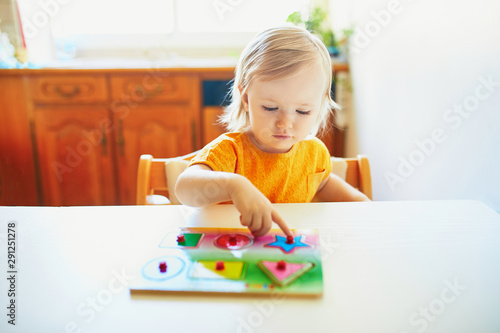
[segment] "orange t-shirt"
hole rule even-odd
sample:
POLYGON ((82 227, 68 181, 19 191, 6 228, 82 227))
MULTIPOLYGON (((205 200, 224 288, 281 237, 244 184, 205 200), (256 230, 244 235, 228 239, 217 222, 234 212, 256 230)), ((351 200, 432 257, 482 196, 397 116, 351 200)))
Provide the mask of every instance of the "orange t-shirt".
POLYGON ((316 193, 320 183, 328 177, 332 168, 329 152, 323 142, 316 138, 307 139, 295 144, 287 153, 268 153, 261 150, 253 144, 247 133, 236 132, 223 134, 203 148, 191 161, 190 165, 197 164, 205 164, 214 170, 240 174, 247 178, 273 203, 292 203, 311 202, 316 193))

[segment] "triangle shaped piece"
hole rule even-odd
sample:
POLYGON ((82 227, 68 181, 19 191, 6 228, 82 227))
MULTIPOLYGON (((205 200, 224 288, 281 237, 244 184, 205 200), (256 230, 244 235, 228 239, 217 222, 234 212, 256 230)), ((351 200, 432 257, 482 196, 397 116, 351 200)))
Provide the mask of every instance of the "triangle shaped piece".
POLYGON ((262 260, 257 264, 260 269, 273 281, 280 286, 285 286, 290 284, 294 281, 299 277, 314 267, 314 264, 309 262, 297 263, 288 262, 283 260, 279 261, 270 261, 262 260))

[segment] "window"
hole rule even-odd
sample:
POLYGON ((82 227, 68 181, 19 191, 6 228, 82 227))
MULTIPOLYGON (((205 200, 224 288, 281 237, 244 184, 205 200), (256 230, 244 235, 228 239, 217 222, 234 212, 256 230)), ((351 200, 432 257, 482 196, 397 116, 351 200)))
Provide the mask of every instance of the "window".
POLYGON ((44 14, 49 18, 46 24, 50 26, 50 42, 59 51, 59 55, 73 52, 72 56, 114 56, 118 55, 139 56, 151 53, 151 49, 162 50, 182 55, 214 55, 215 49, 222 55, 230 55, 239 51, 255 33, 271 26, 285 23, 288 15, 297 10, 305 10, 308 6, 311 0, 292 0, 280 1, 258 0, 144 0, 140 1, 118 0, 18 0, 21 8, 23 26, 32 25, 28 28, 42 28, 44 14))

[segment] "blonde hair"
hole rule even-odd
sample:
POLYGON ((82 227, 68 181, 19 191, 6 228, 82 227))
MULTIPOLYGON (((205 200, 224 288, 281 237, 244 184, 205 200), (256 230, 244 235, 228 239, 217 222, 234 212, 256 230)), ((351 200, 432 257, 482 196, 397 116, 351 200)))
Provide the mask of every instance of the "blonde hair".
POLYGON ((282 26, 265 30, 252 39, 242 52, 235 70, 235 76, 230 93, 231 101, 218 121, 226 126, 229 131, 244 131, 248 126, 248 116, 241 96, 256 77, 266 80, 290 77, 306 65, 319 61, 326 75, 324 98, 321 104, 317 122, 312 131, 311 136, 326 130, 327 122, 332 110, 341 108, 332 100, 330 94, 332 79, 332 68, 330 56, 326 48, 319 38, 302 28, 294 26, 282 26))

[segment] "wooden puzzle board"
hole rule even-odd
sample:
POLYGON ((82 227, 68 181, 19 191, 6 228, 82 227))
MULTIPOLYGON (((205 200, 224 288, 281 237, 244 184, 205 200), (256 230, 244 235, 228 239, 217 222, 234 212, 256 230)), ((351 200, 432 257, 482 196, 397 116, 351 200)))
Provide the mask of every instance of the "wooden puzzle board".
POLYGON ((245 228, 192 228, 186 227, 170 230, 162 239, 155 257, 144 263, 140 270, 140 278, 137 284, 130 288, 132 292, 146 291, 151 292, 202 292, 260 294, 279 292, 291 295, 321 295, 323 290, 322 270, 318 232, 314 229, 300 229, 292 230, 294 234, 294 242, 290 244, 280 229, 273 229, 263 237, 256 238, 245 228))

